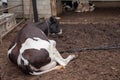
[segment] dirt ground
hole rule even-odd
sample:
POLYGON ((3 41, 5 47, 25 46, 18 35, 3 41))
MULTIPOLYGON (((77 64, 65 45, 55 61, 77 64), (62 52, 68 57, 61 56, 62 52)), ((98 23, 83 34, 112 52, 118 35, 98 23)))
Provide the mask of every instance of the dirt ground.
POLYGON ((70 12, 64 13, 61 17, 61 23, 64 24, 64 23, 73 24, 79 23, 86 24, 90 23, 95 24, 101 23, 104 24, 113 24, 120 23, 119 19, 120 17, 120 8, 97 8, 92 12, 86 12, 80 13, 70 12))
MULTIPOLYGON (((65 69, 62 69, 57 71, 53 71, 39 76, 35 76, 27 75, 23 73, 13 64, 8 60, 7 55, 7 50, 10 44, 14 37, 21 28, 21 26, 19 26, 5 37, 3 40, 3 44, 1 45, 0 46, 0 80, 120 80, 120 49, 112 50, 105 50, 93 51, 89 51, 70 53, 65 53, 61 55, 65 57, 68 56, 70 54, 77 54, 78 56, 78 58, 72 61, 67 65, 65 69)), ((89 48, 98 46, 103 45, 120 45, 120 8, 114 9, 98 9, 93 12, 83 13, 75 13, 71 12, 67 13, 64 13, 64 15, 61 15, 61 22, 60 26, 61 26, 63 30, 63 34, 60 36, 51 36, 48 38, 56 40, 57 44, 57 48, 59 51, 64 50, 76 48, 89 48), (65 24, 65 22, 68 23, 70 24, 65 24), (75 23, 80 23, 78 24, 73 24, 75 23)))

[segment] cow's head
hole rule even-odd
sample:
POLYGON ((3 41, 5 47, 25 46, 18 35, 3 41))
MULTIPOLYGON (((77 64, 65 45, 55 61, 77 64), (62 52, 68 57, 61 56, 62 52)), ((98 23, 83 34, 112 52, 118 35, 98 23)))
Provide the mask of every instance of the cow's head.
POLYGON ((62 30, 59 25, 59 22, 55 16, 51 16, 49 19, 49 27, 50 31, 49 29, 50 34, 62 34, 62 30))

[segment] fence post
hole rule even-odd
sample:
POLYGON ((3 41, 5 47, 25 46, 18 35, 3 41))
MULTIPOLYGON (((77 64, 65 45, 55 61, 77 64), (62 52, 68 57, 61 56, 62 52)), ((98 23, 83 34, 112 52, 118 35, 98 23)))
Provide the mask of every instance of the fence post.
POLYGON ((34 19, 35 22, 38 22, 38 14, 37 7, 36 0, 32 0, 33 9, 34 19))

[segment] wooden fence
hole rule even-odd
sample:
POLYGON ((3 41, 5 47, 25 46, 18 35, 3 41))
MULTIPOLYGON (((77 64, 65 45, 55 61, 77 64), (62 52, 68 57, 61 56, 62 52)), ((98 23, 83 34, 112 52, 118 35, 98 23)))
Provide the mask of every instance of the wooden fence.
MULTIPOLYGON (((12 30, 19 25, 24 21, 24 8, 23 4, 21 4, 17 5, 8 7, 10 6, 6 7, 8 8, 0 9, 0 12, 2 12, 6 10, 8 10, 8 13, 2 13, 2 15, 0 15, 0 41, 2 44, 2 38, 12 30), (21 7, 23 12, 22 12, 21 16, 22 14, 22 16, 18 21, 16 16, 18 16, 18 14, 10 12, 9 14, 9 10, 16 8, 19 8, 17 7, 21 7)), ((23 1, 24 0, 22 0, 22 1, 23 1)))

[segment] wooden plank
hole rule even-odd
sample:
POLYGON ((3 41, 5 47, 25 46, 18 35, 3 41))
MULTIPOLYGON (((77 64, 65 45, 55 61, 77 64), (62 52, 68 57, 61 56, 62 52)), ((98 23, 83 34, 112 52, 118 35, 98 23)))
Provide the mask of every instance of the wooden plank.
POLYGON ((57 16, 56 4, 56 0, 51 0, 51 11, 53 16, 57 16))
POLYGON ((58 15, 60 15, 62 12, 62 5, 61 0, 57 0, 56 4, 57 14, 58 15))
POLYGON ((13 6, 3 9, 0 9, 0 12, 5 10, 12 9, 23 5, 21 4, 13 6))
POLYGON ((32 0, 30 0, 29 7, 29 14, 30 12, 29 16, 30 20, 33 20, 33 9, 32 4, 32 0))

